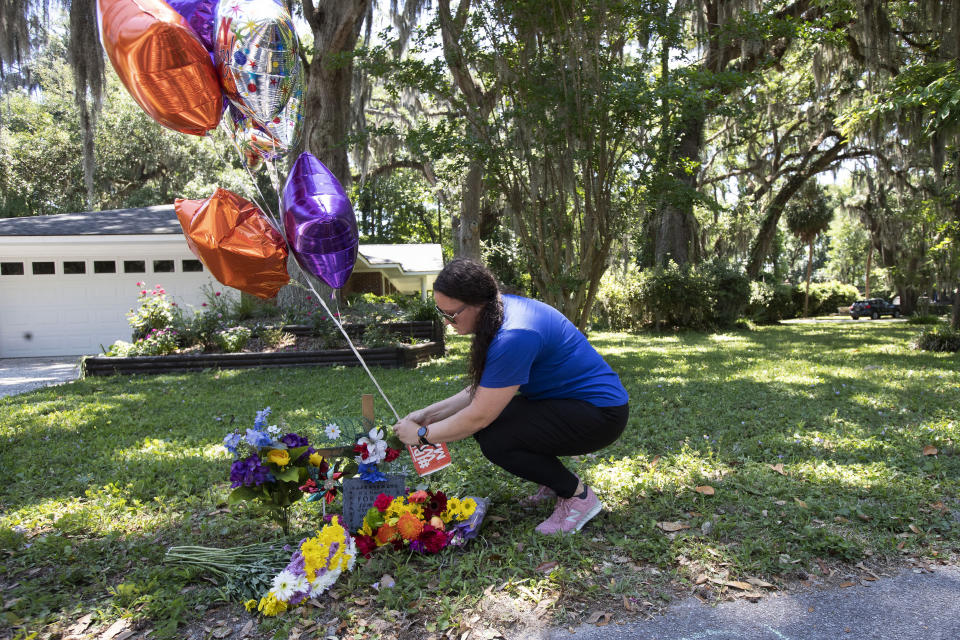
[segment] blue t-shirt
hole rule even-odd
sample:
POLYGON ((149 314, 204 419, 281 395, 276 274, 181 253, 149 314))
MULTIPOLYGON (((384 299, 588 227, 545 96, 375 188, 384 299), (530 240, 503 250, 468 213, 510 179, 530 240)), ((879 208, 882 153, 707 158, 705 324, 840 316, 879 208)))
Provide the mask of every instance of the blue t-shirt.
POLYGON ((496 389, 520 384, 519 392, 532 399, 563 398, 584 400, 598 407, 619 406, 628 403, 628 395, 618 376, 589 343, 584 335, 561 313, 547 304, 531 299, 503 294, 504 315, 503 323, 489 346, 480 386, 496 389))

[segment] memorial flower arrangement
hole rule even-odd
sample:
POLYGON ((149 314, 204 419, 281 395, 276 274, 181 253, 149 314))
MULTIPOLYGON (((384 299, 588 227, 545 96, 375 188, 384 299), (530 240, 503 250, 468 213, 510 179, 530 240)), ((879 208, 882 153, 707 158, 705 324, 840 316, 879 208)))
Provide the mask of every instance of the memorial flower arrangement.
POLYGON ((341 418, 334 421, 322 418, 321 423, 326 423, 323 427, 323 435, 318 446, 322 448, 328 447, 339 451, 341 455, 348 458, 352 454, 352 462, 343 468, 343 474, 350 475, 356 473, 366 482, 377 482, 387 479, 378 466, 384 463, 390 463, 400 456, 400 441, 388 443, 384 430, 367 420, 341 418), (356 463, 355 470, 352 463, 356 463), (322 441, 325 436, 326 442, 322 441))
POLYGON ((443 492, 417 490, 408 495, 395 497, 381 493, 365 515, 362 528, 354 538, 358 552, 368 558, 376 548, 389 544, 398 549, 408 548, 415 552, 435 554, 450 544, 458 546, 475 536, 486 510, 487 503, 484 499, 447 497, 443 492))
POLYGON ((228 434, 223 440, 223 446, 234 456, 229 475, 232 490, 227 502, 232 505, 242 501, 256 501, 283 527, 284 533, 288 532, 288 508, 306 493, 316 493, 329 479, 329 464, 309 443, 307 438, 292 432, 281 435, 283 430, 277 426, 267 424, 271 409, 267 408, 257 412, 253 427, 246 429, 245 433, 235 432, 228 434))
POLYGON ((293 553, 288 565, 273 578, 271 589, 258 600, 248 600, 245 605, 249 611, 257 610, 266 616, 275 616, 329 590, 342 573, 351 571, 354 567, 357 550, 353 539, 335 515, 330 524, 325 525, 314 537, 303 539, 293 553))

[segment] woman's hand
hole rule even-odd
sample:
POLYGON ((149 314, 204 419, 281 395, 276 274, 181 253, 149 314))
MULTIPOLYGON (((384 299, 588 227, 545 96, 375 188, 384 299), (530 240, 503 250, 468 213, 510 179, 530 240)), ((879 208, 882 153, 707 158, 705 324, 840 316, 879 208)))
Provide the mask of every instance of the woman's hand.
POLYGON ((424 425, 428 425, 429 421, 426 408, 414 411, 403 418, 403 420, 407 420, 415 423, 422 426, 424 425))
MULTIPOLYGON (((419 444, 418 431, 421 425, 415 422, 408 416, 402 419, 393 426, 393 430, 396 435, 404 444, 413 445, 419 444)), ((409 415, 414 415, 420 412, 415 412, 409 415)))

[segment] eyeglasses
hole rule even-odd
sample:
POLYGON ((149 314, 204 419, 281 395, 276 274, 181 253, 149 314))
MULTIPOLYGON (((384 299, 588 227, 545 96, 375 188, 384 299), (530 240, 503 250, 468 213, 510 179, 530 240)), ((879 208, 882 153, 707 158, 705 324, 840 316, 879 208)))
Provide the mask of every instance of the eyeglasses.
POLYGON ((470 305, 464 304, 460 309, 453 313, 448 313, 439 308, 439 306, 435 306, 438 313, 445 319, 452 324, 456 324, 456 317, 462 313, 470 305))

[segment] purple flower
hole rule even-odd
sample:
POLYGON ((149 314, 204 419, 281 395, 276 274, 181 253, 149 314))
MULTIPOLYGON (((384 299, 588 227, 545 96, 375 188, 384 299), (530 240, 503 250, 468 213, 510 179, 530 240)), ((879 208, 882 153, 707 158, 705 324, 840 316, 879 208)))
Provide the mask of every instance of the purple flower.
POLYGON ((258 486, 271 480, 272 476, 269 471, 268 467, 262 464, 261 460, 257 454, 252 454, 246 458, 233 461, 230 472, 231 488, 236 488, 242 486, 258 486))
MULTIPOLYGON (((290 563, 287 565, 286 570, 297 575, 305 575, 305 560, 303 555, 299 548, 298 544, 298 549, 291 557, 290 563)), ((300 544, 306 540, 305 538, 300 544)))
POLYGON ((281 438, 280 441, 287 445, 288 448, 295 448, 304 446, 308 446, 308 441, 306 437, 302 437, 295 433, 288 433, 281 438))
POLYGON ((421 553, 426 553, 426 548, 423 543, 418 540, 412 540, 409 545, 409 550, 421 553))

